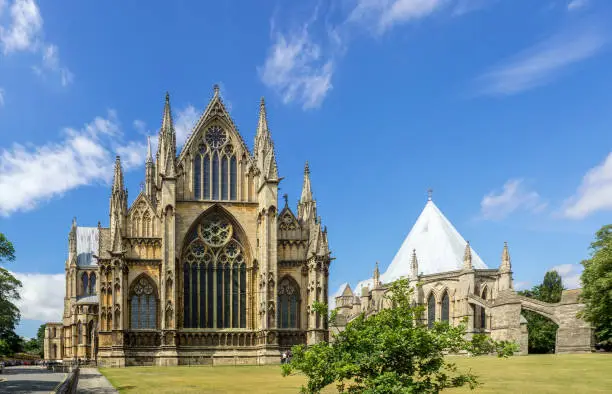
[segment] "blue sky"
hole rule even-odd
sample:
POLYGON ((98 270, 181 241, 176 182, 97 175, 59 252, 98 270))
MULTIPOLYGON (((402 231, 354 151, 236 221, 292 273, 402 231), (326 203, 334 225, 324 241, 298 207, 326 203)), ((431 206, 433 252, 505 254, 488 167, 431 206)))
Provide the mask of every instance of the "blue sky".
POLYGON ((330 292, 344 282, 355 283, 370 276, 377 260, 385 270, 425 204, 429 187, 434 188, 433 200, 490 267, 498 266, 504 241, 509 241, 516 284, 524 288, 538 283, 549 268, 559 267, 568 287, 574 287, 595 230, 612 221, 612 87, 610 50, 612 5, 603 0, 381 0, 303 1, 297 7, 281 1, 165 2, 124 2, 111 7, 107 2, 0 0, 0 228, 16 245, 17 261, 6 266, 24 281, 21 335, 33 336, 39 323, 61 317, 68 230, 73 216, 84 226, 107 225, 110 184, 115 153, 122 155, 130 199, 136 198, 144 173, 145 136, 157 134, 165 92, 169 90, 180 144, 212 96, 212 86, 216 82, 244 139, 253 144, 260 96, 265 96, 282 181, 280 194, 287 193, 294 207, 300 193, 304 162, 309 159, 315 196, 335 258, 330 275, 330 292))

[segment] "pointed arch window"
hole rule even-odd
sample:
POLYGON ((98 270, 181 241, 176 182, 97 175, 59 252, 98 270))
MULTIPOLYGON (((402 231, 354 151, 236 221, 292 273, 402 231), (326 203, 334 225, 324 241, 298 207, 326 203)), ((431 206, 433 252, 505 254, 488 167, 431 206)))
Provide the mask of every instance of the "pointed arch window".
POLYGON ((436 310, 435 312, 436 303, 435 298, 433 293, 431 293, 428 299, 427 303, 428 325, 429 329, 433 328, 434 323, 436 319, 436 310))
POLYGON ((193 171, 194 177, 194 193, 195 199, 202 199, 201 188, 202 184, 201 173, 202 158, 200 154, 196 154, 194 161, 194 173, 193 171))
POLYGON ((87 295, 89 290, 88 279, 88 275, 85 271, 82 275, 82 290, 83 288, 82 294, 83 296, 87 295))
POLYGON ((89 282, 89 290, 88 294, 93 295, 97 294, 96 293, 96 275, 97 274, 93 273, 90 275, 89 282))
POLYGON ((158 305, 157 296, 154 285, 150 278, 142 275, 133 285, 130 294, 129 302, 130 312, 130 328, 134 330, 143 329, 153 329, 157 328, 157 315, 158 305))
POLYGON ((280 283, 278 289, 278 318, 277 316, 279 328, 299 328, 299 324, 298 320, 299 314, 299 287, 295 281, 291 278, 285 277, 280 283))
POLYGON ((232 156, 230 160, 230 200, 236 200, 237 198, 237 161, 235 156, 232 156))
POLYGON ((82 325, 80 321, 79 321, 77 325, 77 340, 79 345, 82 344, 83 338, 82 325))
POLYGON ((448 292, 445 292, 442 299, 441 312, 441 320, 445 322, 449 322, 449 312, 450 304, 449 299, 448 292))
POLYGON ((218 126, 212 126, 206 132, 204 140, 197 150, 193 154, 193 183, 194 199, 199 200, 238 200, 238 166, 235 150, 225 130, 218 126))
POLYGON ((221 161, 221 197, 220 199, 224 200, 228 199, 228 190, 229 184, 228 186, 229 168, 228 160, 227 156, 223 156, 222 160, 221 161))
POLYGON ((191 241, 182 254, 184 278, 184 328, 246 328, 246 265, 244 249, 234 233, 233 225, 223 215, 213 214, 195 227, 194 236, 190 237, 191 241))

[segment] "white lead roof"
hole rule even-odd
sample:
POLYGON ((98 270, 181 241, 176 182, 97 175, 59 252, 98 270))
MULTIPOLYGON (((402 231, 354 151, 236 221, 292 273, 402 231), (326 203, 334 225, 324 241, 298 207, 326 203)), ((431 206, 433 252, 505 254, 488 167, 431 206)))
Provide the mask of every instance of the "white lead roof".
MULTIPOLYGON (((463 258, 466 244, 465 240, 433 202, 430 198, 385 273, 381 275, 381 282, 386 283, 392 282, 402 277, 410 277, 411 271, 411 261, 413 250, 416 250, 418 265, 418 273, 426 275, 463 269, 463 258)), ((474 269, 488 269, 486 265, 471 246, 472 264, 474 269)))

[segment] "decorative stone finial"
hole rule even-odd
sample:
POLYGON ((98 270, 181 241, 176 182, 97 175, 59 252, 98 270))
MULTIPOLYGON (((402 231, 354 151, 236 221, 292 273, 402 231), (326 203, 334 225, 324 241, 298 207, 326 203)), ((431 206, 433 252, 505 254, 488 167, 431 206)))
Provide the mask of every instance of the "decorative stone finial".
POLYGON ((285 202, 285 206, 288 206, 288 195, 286 192, 283 196, 285 202))
POLYGON ((214 84, 213 87, 215 97, 219 95, 219 91, 220 89, 218 84, 214 84))
POLYGON ((168 90, 166 93, 165 100, 166 103, 169 103, 170 99, 168 90))
POLYGON ((306 161, 304 171, 305 174, 309 174, 310 172, 309 168, 309 164, 308 161, 306 161))
POLYGON ((465 247, 464 256, 464 269, 471 269, 473 268, 472 261, 471 247, 469 242, 468 240, 465 247))
POLYGON ((428 201, 432 201, 432 199, 433 189, 429 188, 427 191, 428 197, 428 201))

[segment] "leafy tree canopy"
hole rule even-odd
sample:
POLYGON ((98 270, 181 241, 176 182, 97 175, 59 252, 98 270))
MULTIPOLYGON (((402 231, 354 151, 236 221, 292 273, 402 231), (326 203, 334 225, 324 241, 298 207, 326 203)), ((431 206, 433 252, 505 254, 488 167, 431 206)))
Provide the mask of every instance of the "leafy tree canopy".
POLYGON ((0 264, 9 261, 15 261, 15 251, 13 246, 11 242, 6 238, 4 234, 0 232, 0 264))
POLYGON ((299 372, 308 378, 307 386, 301 388, 303 393, 318 393, 326 386, 335 382, 340 392, 357 393, 436 393, 446 388, 468 385, 473 388, 479 383, 473 374, 459 372, 453 363, 446 362, 443 351, 457 352, 470 349, 470 343, 464 339, 465 326, 452 327, 446 323, 436 323, 432 329, 428 329, 420 320, 423 315, 423 306, 413 307, 411 303, 411 292, 407 280, 399 280, 393 284, 386 297, 393 307, 380 311, 376 314, 367 318, 363 314, 352 321, 328 343, 322 342, 307 348, 302 345, 292 347, 293 356, 290 363, 283 365, 283 376, 299 372))
POLYGON ((591 245, 592 257, 581 262, 584 268, 581 278, 583 286, 581 296, 582 300, 585 304, 585 309, 581 315, 584 319, 593 324, 598 341, 608 347, 612 347, 612 225, 606 225, 596 232, 596 239, 591 245))

